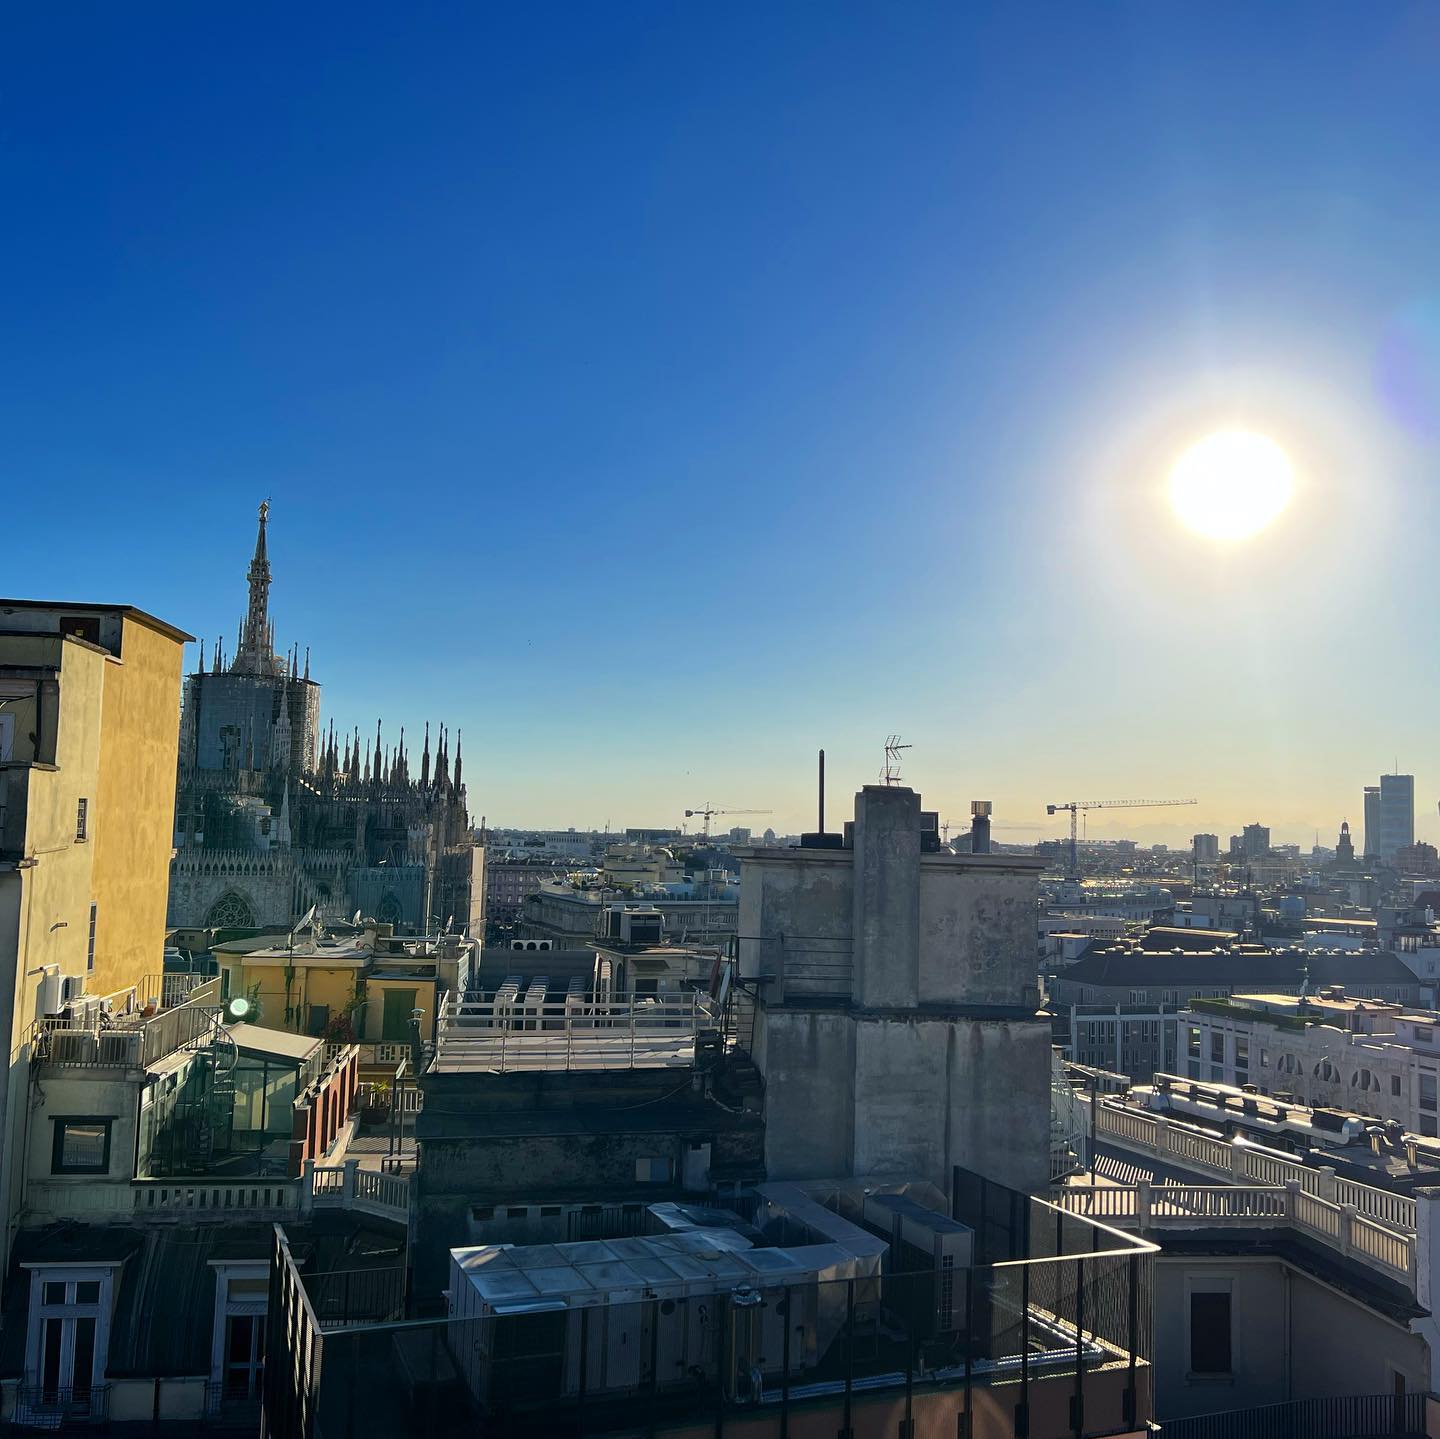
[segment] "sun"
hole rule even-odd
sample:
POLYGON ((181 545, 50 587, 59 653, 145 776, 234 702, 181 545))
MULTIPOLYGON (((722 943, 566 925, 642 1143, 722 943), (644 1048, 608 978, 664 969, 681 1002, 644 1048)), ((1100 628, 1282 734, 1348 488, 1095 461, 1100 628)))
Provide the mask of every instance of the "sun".
POLYGON ((1247 540, 1262 531, 1284 511, 1295 485, 1292 466, 1284 450, 1266 435, 1240 430, 1217 431, 1191 446, 1177 461, 1169 476, 1171 506, 1184 524, 1197 534, 1220 541, 1247 540))

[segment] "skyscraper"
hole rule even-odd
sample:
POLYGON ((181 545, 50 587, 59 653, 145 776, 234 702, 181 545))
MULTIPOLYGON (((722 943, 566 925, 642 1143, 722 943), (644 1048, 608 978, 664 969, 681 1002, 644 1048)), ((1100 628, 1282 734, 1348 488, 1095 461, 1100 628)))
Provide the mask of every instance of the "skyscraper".
POLYGON ((1414 776, 1402 774, 1381 774, 1379 787, 1367 787, 1365 791, 1365 852, 1387 863, 1393 862, 1396 852, 1414 843, 1414 776))

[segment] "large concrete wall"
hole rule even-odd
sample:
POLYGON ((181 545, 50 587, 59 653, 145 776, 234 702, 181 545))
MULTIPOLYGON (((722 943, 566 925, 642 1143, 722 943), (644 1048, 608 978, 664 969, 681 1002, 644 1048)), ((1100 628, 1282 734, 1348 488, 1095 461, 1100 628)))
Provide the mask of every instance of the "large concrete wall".
POLYGON ((973 856, 960 862, 948 856, 927 855, 921 860, 919 932, 920 938, 919 995, 920 1002, 983 1005, 1039 1004, 1036 989, 1036 876, 1033 868, 1020 868, 1002 856, 973 856))
POLYGON ((173 842, 183 642, 131 616, 125 616, 120 659, 106 661, 101 722, 99 786, 95 804, 93 896, 98 907, 95 969, 88 986, 92 993, 111 993, 162 969, 170 860, 173 842))
POLYGON ((850 1173, 855 1115, 852 1077, 855 1067, 855 1023, 849 1014, 834 1010, 767 1008, 757 1017, 757 1058, 766 1076, 766 1173, 773 1180, 831 1177, 850 1173))
POLYGON ((787 960, 793 961, 797 974, 816 962, 852 964, 853 868, 851 852, 842 850, 758 850, 744 859, 739 905, 739 970, 744 977, 774 976, 764 993, 768 1003, 779 1003, 784 999, 787 960))

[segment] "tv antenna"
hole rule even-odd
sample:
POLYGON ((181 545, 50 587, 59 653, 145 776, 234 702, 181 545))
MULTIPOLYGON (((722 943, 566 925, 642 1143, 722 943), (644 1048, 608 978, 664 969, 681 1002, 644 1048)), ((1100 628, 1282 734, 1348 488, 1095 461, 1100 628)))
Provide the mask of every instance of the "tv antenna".
POLYGON ((881 773, 882 782, 888 786, 898 785, 901 781, 900 766, 901 760, 900 751, 912 748, 912 744, 902 743, 898 734, 892 734, 887 737, 885 744, 885 763, 881 773))

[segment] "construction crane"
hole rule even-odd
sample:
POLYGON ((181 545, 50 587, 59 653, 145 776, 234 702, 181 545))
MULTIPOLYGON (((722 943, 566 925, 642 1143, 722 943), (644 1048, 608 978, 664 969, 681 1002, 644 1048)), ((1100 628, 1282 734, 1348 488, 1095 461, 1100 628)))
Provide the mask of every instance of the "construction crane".
POLYGON ((729 809, 713 808, 708 805, 702 808, 692 809, 685 809, 684 814, 687 819, 693 817, 703 817, 703 834, 707 839, 710 835, 710 822, 712 817, 723 815, 767 815, 773 812, 768 809, 729 809))
POLYGON ((1049 816, 1061 812, 1068 812, 1070 817, 1069 859, 1068 878, 1075 879, 1079 877, 1077 836, 1078 816, 1083 812, 1094 809, 1137 808, 1183 806, 1199 803, 1194 799, 1179 799, 1143 800, 1103 800, 1073 801, 1046 805, 1046 811, 1049 816))

